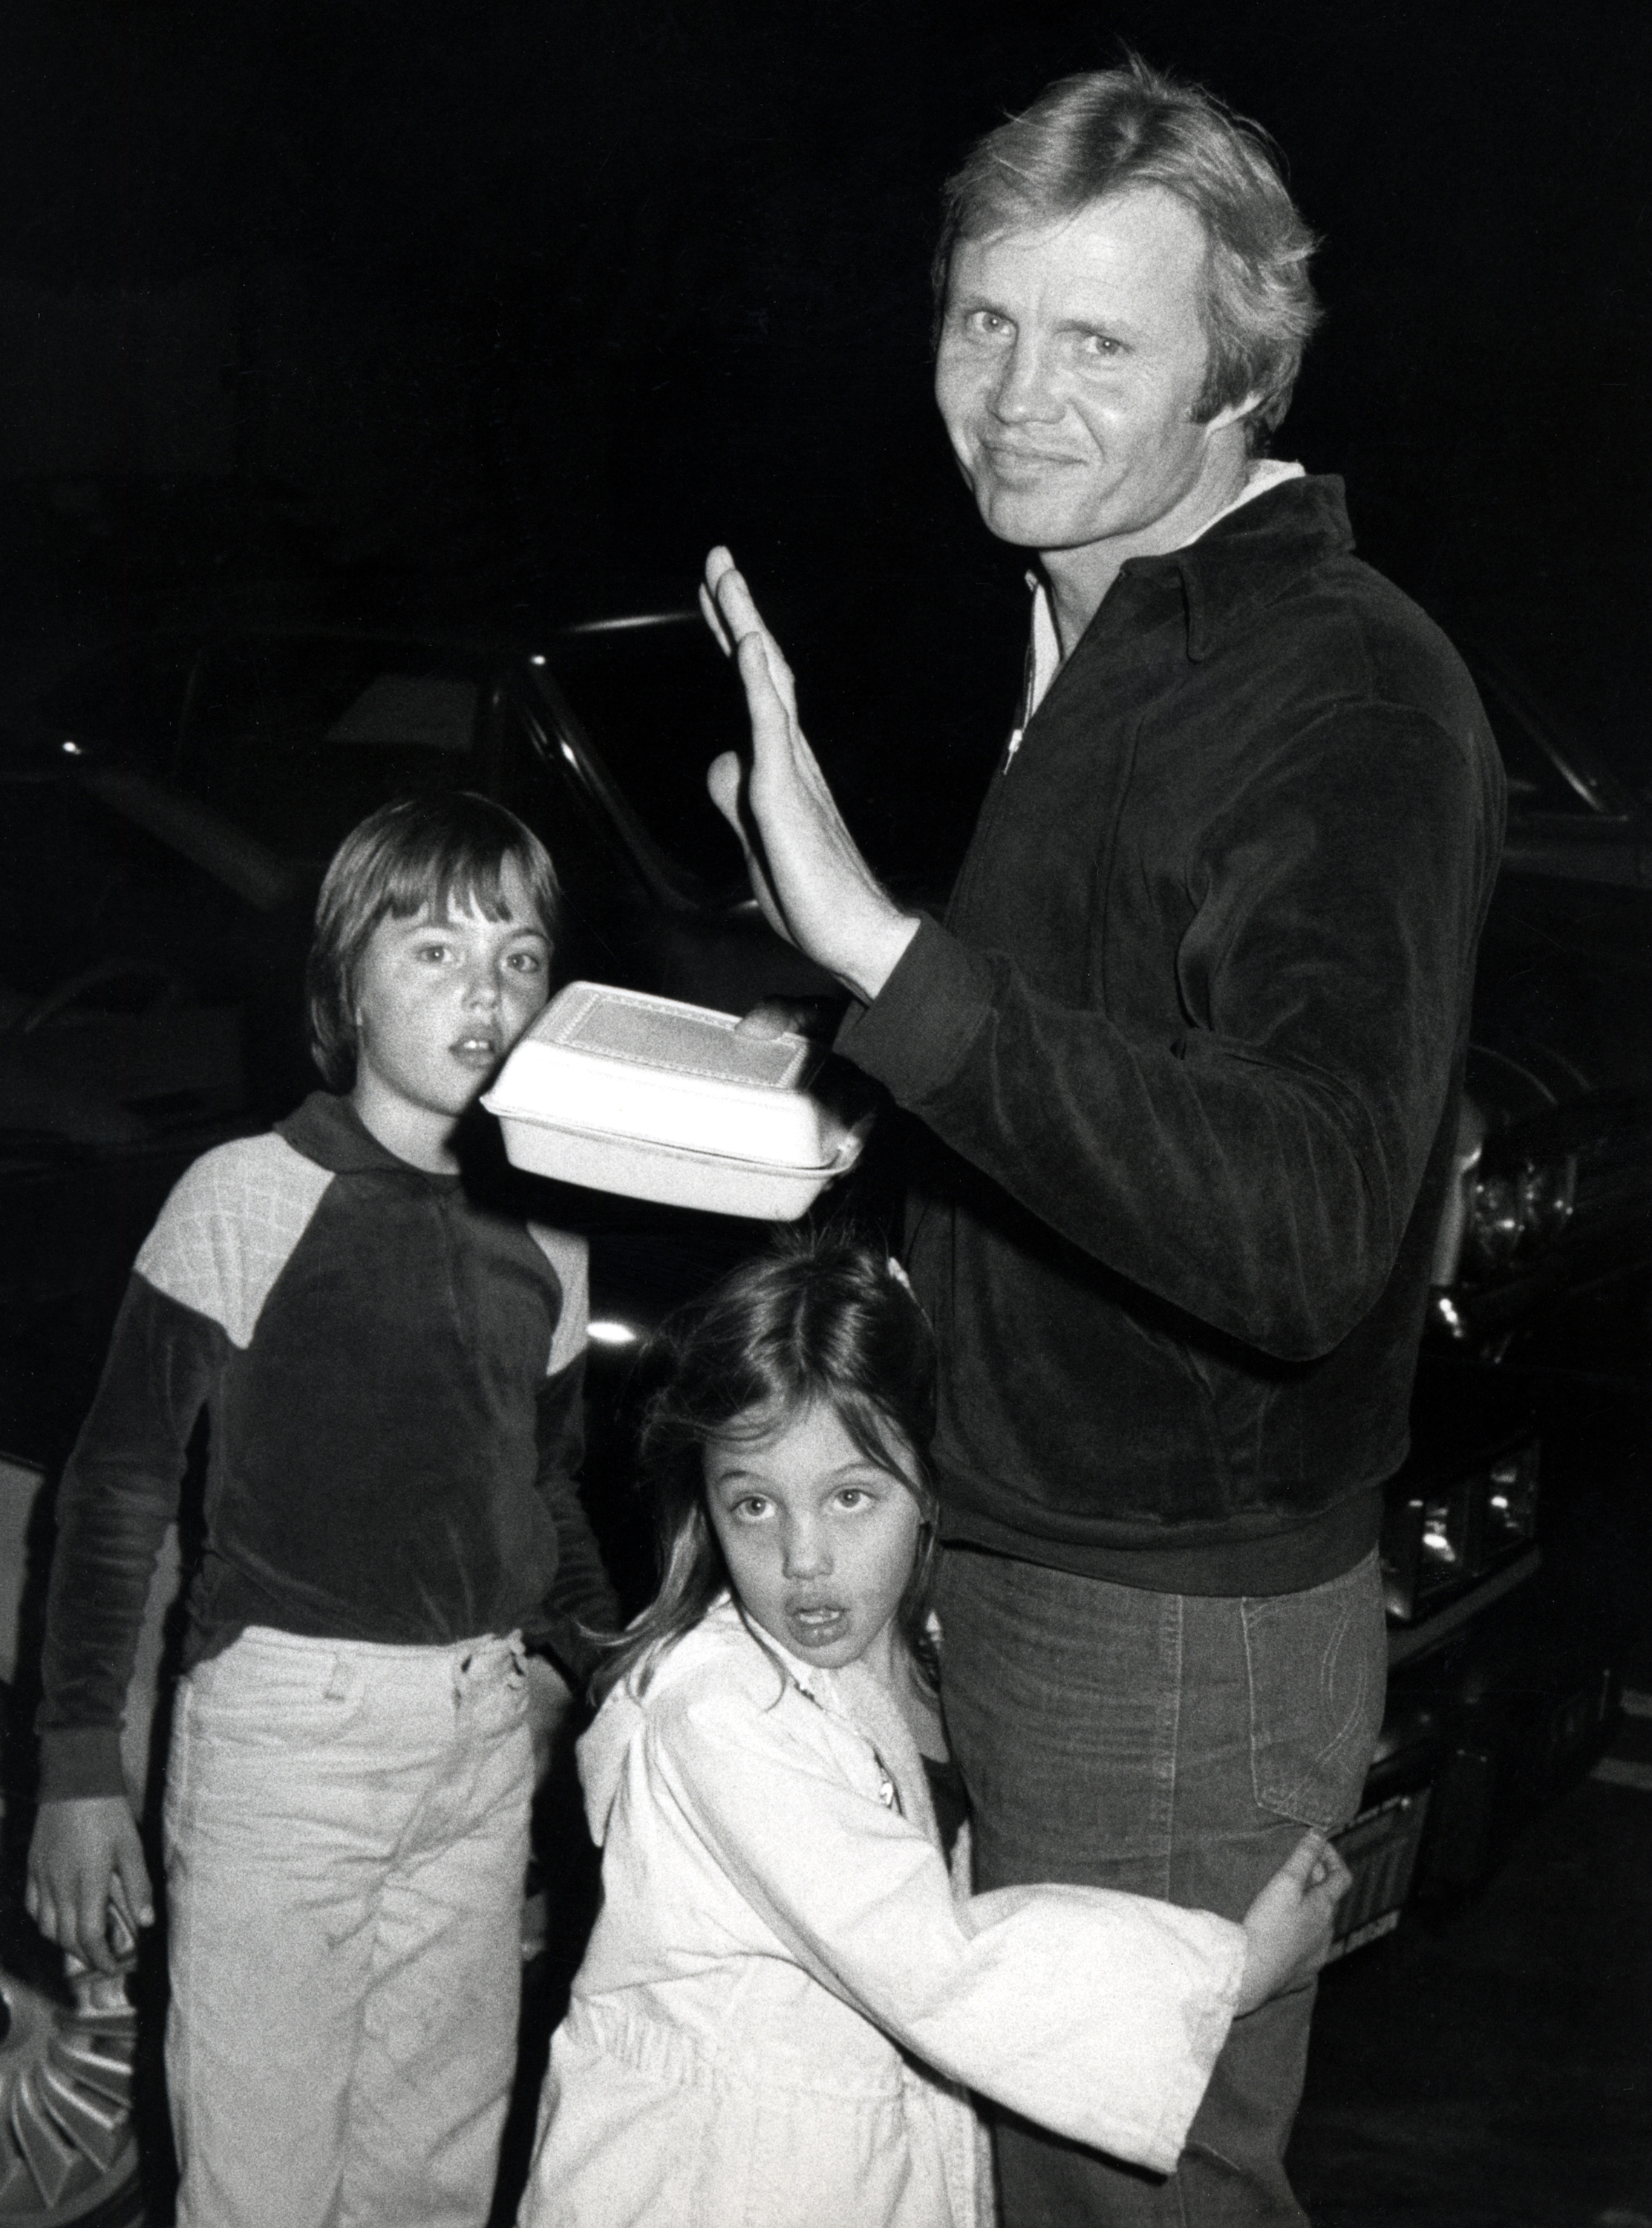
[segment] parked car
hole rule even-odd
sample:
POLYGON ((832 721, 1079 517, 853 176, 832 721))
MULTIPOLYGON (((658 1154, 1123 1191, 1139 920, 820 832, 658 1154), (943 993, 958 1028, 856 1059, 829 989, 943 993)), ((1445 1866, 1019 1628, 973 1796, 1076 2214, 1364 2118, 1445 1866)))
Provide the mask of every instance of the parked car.
POLYGON ((1479 652, 1476 671, 1509 775, 1508 838, 1481 951, 1455 1186, 1440 1231, 1413 1410, 1412 1459, 1389 1489, 1382 1546, 1391 1625, 1390 1709, 1362 1817, 1343 1841, 1360 1880, 1338 1923, 1349 1946, 1393 1928, 1408 1898, 1446 1896, 1480 1885, 1523 1821, 1589 1769, 1611 1732, 1626 1656, 1650 1629, 1642 1588, 1652 1559, 1652 816, 1633 791, 1532 695, 1506 661, 1479 652))
MULTIPOLYGON (((831 987, 764 928, 746 893, 737 848, 703 795, 704 765, 744 730, 737 689, 692 613, 640 613, 548 633, 539 645, 280 631, 127 644, 49 691, 0 743, 0 858, 19 902, 0 978, 0 1448, 49 1464, 83 1409, 129 1263, 172 1180, 201 1149, 283 1112, 312 1081, 297 1027, 297 973, 321 867, 341 833, 395 790, 467 785, 502 797, 546 836, 567 882, 571 928, 564 969, 724 1008, 831 987)), ((1600 1615, 1596 1582, 1602 1509, 1633 1509, 1645 1477, 1630 1416, 1645 1377, 1652 1258, 1652 1163, 1649 1161, 1652 843, 1644 808, 1491 661, 1482 676, 1510 772, 1510 842, 1485 943, 1456 1194, 1442 1230, 1408 1466, 1390 1489, 1383 1546, 1392 1631, 1391 1706, 1362 1816, 1343 1838, 1356 1878, 1342 1923, 1345 1949, 1381 1936, 1417 1896, 1473 1885, 1523 1815, 1588 1765, 1613 1710, 1629 1620, 1600 1615)), ((618 1481, 617 1424, 627 1360, 650 1327, 754 1242, 753 1226, 577 1194, 558 1204, 592 1235, 593 1514, 624 1592, 635 1602, 648 1585, 648 1553, 618 1481)), ((132 2153, 84 2151, 62 2179, 37 2125, 72 2148, 87 2116, 37 2070, 78 2049, 84 2011, 25 1950, 0 1897, 0 1994, 34 1988, 46 2012, 20 2015, 0 2048, 0 2218, 90 2222, 130 2203, 132 2153)))

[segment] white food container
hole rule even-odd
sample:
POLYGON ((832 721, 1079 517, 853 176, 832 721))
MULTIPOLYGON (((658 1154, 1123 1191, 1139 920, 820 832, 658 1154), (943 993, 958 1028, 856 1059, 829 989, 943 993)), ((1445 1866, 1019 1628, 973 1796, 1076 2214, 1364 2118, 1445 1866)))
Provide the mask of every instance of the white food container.
POLYGON ((501 1122, 507 1156, 520 1168, 590 1188, 757 1219, 787 1221, 802 1214, 824 1187, 853 1166, 860 1153, 864 1129, 850 1126, 808 1088, 825 1056, 820 1047, 794 1034, 770 1039, 737 1035, 736 1015, 583 981, 565 986, 519 1041, 482 1103, 501 1122))

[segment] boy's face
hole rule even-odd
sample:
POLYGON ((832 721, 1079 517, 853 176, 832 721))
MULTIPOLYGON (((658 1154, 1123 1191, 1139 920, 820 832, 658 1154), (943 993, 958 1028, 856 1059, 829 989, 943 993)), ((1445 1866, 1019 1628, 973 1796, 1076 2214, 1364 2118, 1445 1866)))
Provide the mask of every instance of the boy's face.
POLYGON ((366 1127, 389 1149, 417 1166, 440 1169, 452 1165, 447 1141, 456 1120, 490 1080, 514 1041, 547 1002, 552 948, 532 909, 520 872, 507 863, 500 885, 508 917, 494 922, 469 906, 438 920, 427 906, 411 919, 384 919, 374 930, 355 973, 354 1013, 357 1034, 357 1072, 351 1098, 366 1127))

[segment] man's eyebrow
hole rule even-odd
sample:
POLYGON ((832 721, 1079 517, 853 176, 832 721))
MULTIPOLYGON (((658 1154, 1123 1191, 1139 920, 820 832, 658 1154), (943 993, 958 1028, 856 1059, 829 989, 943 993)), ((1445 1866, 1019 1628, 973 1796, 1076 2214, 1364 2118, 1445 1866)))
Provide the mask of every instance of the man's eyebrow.
POLYGON ((1008 311, 1003 311, 998 299, 982 290, 979 285, 966 287, 955 285, 948 290, 947 303, 947 309, 986 307, 999 310, 1002 314, 1009 315, 1008 311))

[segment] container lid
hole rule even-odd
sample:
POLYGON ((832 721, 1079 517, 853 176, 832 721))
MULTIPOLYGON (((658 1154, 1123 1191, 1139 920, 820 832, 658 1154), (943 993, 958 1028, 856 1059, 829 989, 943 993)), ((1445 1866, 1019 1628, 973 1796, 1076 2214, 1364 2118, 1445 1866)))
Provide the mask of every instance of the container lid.
POLYGON ((793 1033, 769 1038, 738 1034, 738 1016, 636 992, 584 982, 565 986, 519 1041, 482 1103, 500 1118, 539 1123, 795 1168, 826 1168, 839 1150, 844 1126, 807 1087, 825 1057, 820 1047, 793 1033))

